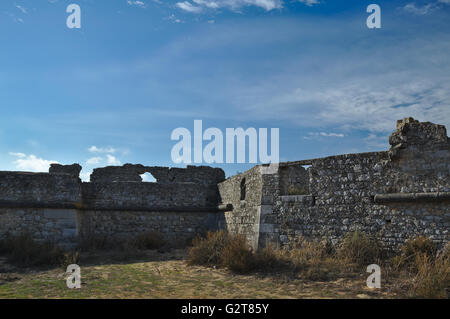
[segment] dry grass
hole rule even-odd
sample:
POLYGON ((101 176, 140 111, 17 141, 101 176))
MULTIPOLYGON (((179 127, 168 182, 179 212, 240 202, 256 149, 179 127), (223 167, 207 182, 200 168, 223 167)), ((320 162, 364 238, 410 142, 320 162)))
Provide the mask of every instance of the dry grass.
POLYGON ((78 260, 78 253, 74 251, 65 251, 53 242, 49 241, 43 242, 38 242, 34 240, 30 234, 26 233, 18 236, 8 236, 0 242, 0 253, 6 256, 8 262, 19 267, 41 267, 59 265, 63 267, 69 264, 74 263, 78 260))
MULTIPOLYGON (((114 252, 90 252, 88 261, 84 256, 80 261, 82 281, 81 289, 68 289, 65 284, 67 274, 58 267, 53 269, 41 271, 17 272, 11 268, 8 273, 0 273, 0 298, 151 298, 211 298, 242 299, 265 298, 272 299, 285 298, 289 299, 306 298, 392 298, 398 296, 386 289, 374 291, 365 287, 365 279, 357 275, 350 278, 340 278, 336 280, 326 282, 305 280, 301 278, 289 278, 269 276, 262 276, 254 273, 237 275, 227 269, 199 266, 190 266, 186 264, 186 252, 182 250, 175 250, 169 253, 161 253, 154 250, 146 252, 139 258, 129 260, 125 263, 117 262, 114 252)), ((0 257, 0 268, 4 267, 0 257)))
POLYGON ((8 241, 0 242, 0 251, 7 257, 0 260, 0 297, 65 298, 247 298, 448 298, 450 259, 450 245, 439 253, 431 241, 424 238, 412 239, 405 244, 399 256, 391 260, 383 260, 378 244, 368 236, 360 233, 347 235, 341 244, 334 248, 325 242, 315 242, 299 239, 291 249, 281 249, 269 246, 255 253, 247 245, 244 237, 232 235, 222 231, 207 234, 205 238, 194 239, 194 245, 188 251, 178 250, 171 253, 166 250, 145 250, 145 247, 156 247, 153 235, 144 235, 135 241, 127 241, 116 250, 74 253, 51 249, 45 252, 51 245, 33 242, 29 237, 23 237, 13 243, 8 241), (59 266, 76 263, 82 267, 83 286, 80 291, 68 290, 65 286, 64 276, 59 266), (372 290, 366 287, 366 266, 375 260, 382 267, 382 289, 372 290), (21 264, 33 265, 42 264, 56 265, 54 270, 14 270, 21 264))
POLYGON ((347 233, 337 251, 337 257, 345 262, 354 263, 360 266, 368 265, 375 263, 379 263, 382 253, 381 247, 377 240, 366 234, 361 232, 355 231, 356 232, 347 233))

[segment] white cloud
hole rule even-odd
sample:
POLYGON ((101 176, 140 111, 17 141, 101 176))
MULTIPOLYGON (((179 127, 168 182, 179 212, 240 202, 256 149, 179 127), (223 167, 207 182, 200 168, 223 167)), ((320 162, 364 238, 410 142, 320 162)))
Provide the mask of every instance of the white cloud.
POLYGON ((15 7, 20 10, 23 14, 27 14, 28 13, 26 8, 17 4, 16 3, 15 7))
POLYGON ((172 14, 166 19, 170 20, 175 23, 183 23, 183 21, 182 20, 177 18, 174 14, 172 14))
POLYGON ((202 11, 202 9, 203 8, 192 5, 190 2, 187 1, 183 1, 185 2, 180 2, 176 3, 176 6, 183 10, 187 11, 188 12, 194 13, 198 13, 202 11))
POLYGON ((94 145, 88 149, 89 152, 94 153, 115 153, 117 150, 115 148, 111 147, 101 147, 99 148, 94 145))
POLYGON ((299 2, 303 3, 308 6, 312 6, 316 4, 317 4, 321 3, 317 0, 296 0, 299 2))
POLYGON ((388 140, 388 135, 385 135, 379 136, 375 134, 371 133, 365 139, 364 137, 364 141, 368 149, 373 150, 384 150, 388 148, 389 147, 388 140))
POLYGON ((326 137, 344 137, 344 134, 340 133, 330 133, 320 132, 320 135, 326 137))
MULTIPOLYGON (((283 4, 283 0, 224 0, 220 1, 214 0, 192 0, 193 3, 186 1, 177 3, 176 6, 181 9, 193 13, 199 13, 206 9, 216 9, 225 8, 233 10, 238 10, 243 7, 250 6, 254 6, 262 8, 266 10, 266 11, 270 11, 274 9, 278 9, 282 8, 283 4)), ((314 2, 318 0, 305 0, 305 3, 314 2)))
POLYGON ((127 0, 127 4, 132 6, 136 6, 142 8, 146 8, 146 6, 145 2, 137 0, 138 1, 135 1, 127 0))
POLYGON ((59 162, 52 160, 47 160, 39 158, 34 155, 26 155, 22 153, 8 153, 19 158, 12 162, 14 163, 17 169, 22 171, 41 172, 48 172, 50 165, 51 164, 59 162))
POLYGON ((121 163, 120 161, 113 156, 109 154, 105 155, 107 156, 107 164, 110 165, 120 165, 121 163))
POLYGON ((414 3, 409 3, 403 7, 403 10, 409 13, 411 13, 417 15, 425 15, 430 13, 439 7, 436 4, 432 3, 422 6, 418 6, 414 3))
POLYGON ((104 160, 103 159, 102 157, 91 157, 93 158, 89 158, 86 162, 87 165, 95 165, 100 163, 104 160))
POLYGON ((341 133, 336 133, 330 132, 332 133, 320 132, 312 132, 308 133, 308 136, 305 136, 304 139, 310 140, 317 137, 334 137, 341 138, 345 137, 345 135, 341 133))
POLYGON ((19 153, 13 152, 9 152, 9 155, 12 156, 13 156, 17 157, 22 158, 26 157, 26 154, 18 152, 19 153))
POLYGON ((438 0, 438 2, 448 4, 450 4, 450 0, 438 0))

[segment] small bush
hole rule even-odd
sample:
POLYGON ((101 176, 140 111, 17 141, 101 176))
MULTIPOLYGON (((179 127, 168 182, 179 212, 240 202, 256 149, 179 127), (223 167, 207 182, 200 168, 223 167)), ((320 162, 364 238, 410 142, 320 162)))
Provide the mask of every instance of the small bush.
POLYGON ((221 259, 221 265, 229 269, 234 272, 241 273, 246 273, 252 270, 256 267, 256 262, 255 257, 252 251, 248 246, 245 237, 241 235, 236 235, 233 239, 226 244, 223 249, 221 259))
POLYGON ((232 236, 222 230, 215 232, 209 232, 206 234, 206 238, 198 237, 193 240, 192 244, 193 246, 189 249, 188 264, 193 265, 195 264, 200 265, 207 265, 211 266, 216 265, 216 266, 221 264, 222 253, 224 249, 232 240, 232 236))
POLYGON ((418 262, 422 263, 423 256, 427 256, 431 258, 435 256, 437 251, 435 244, 428 238, 420 236, 409 240, 401 247, 401 253, 399 256, 395 256, 392 260, 392 263, 396 269, 407 269, 413 272, 418 272, 418 262))
POLYGON ((331 255, 331 251, 326 242, 316 242, 308 241, 304 238, 300 238, 296 240, 296 241, 292 249, 288 252, 289 258, 294 264, 297 267, 301 267, 306 264, 309 263, 309 264, 318 263, 327 257, 331 255))
POLYGON ((255 267, 259 270, 265 272, 276 271, 285 268, 289 266, 289 262, 285 255, 283 254, 281 250, 276 250, 273 246, 269 244, 255 254, 255 267))
POLYGON ((344 261, 354 263, 358 265, 368 265, 376 262, 381 256, 381 248, 379 244, 376 240, 365 234, 361 232, 356 231, 352 233, 347 233, 337 251, 338 258, 340 258, 344 261))
POLYGON ((137 249, 143 250, 158 249, 164 246, 165 242, 163 236, 158 232, 151 231, 143 233, 142 233, 138 235, 134 238, 130 240, 130 246, 134 247, 137 249))
POLYGON ((23 234, 18 236, 10 236, 4 239, 0 245, 4 254, 6 254, 8 262, 17 266, 22 267, 42 266, 59 265, 64 257, 64 251, 54 243, 49 241, 45 242, 38 242, 34 240, 30 234, 23 234))
POLYGON ((61 266, 64 270, 65 271, 69 265, 74 264, 78 264, 80 259, 80 255, 78 251, 71 251, 63 253, 60 259, 60 264, 61 266))

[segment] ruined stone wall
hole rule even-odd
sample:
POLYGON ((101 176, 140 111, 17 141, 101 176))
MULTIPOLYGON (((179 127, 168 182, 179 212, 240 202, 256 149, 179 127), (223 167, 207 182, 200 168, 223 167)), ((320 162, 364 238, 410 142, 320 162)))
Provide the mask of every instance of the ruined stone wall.
POLYGON ((0 208, 0 240, 8 235, 15 236, 27 233, 32 235, 35 240, 51 240, 59 243, 65 246, 75 246, 79 228, 77 221, 77 213, 75 209, 61 209, 39 208, 0 208))
POLYGON ((410 118, 398 122, 396 130, 389 139, 391 147, 388 151, 334 156, 297 162, 281 163, 277 174, 264 174, 260 166, 225 180, 223 170, 207 167, 169 168, 127 164, 119 167, 107 167, 94 170, 90 183, 82 183, 78 177, 81 168, 78 164, 68 166, 53 164, 47 173, 0 172, 0 238, 9 233, 16 234, 28 231, 38 239, 51 238, 64 243, 73 243, 81 233, 88 231, 110 236, 125 237, 151 230, 159 231, 172 241, 182 241, 209 230, 224 228, 233 233, 244 234, 253 248, 258 249, 269 243, 290 246, 299 236, 317 240, 326 238, 337 244, 348 231, 360 230, 376 236, 389 248, 396 249, 409 238, 424 234, 440 245, 449 241, 450 212, 450 144, 445 127, 427 122, 422 123, 410 118), (140 174, 151 173, 158 183, 143 183, 140 174))
POLYGON ((221 213, 217 212, 170 211, 147 211, 125 210, 121 211, 113 210, 84 210, 78 212, 78 216, 81 232, 80 236, 86 235, 89 236, 93 234, 103 236, 107 238, 113 238, 117 240, 132 238, 138 234, 152 231, 157 232, 163 235, 165 241, 172 245, 179 246, 185 245, 191 240, 200 234, 204 234, 208 231, 213 231, 218 229, 219 225, 219 221, 223 218, 221 213))
POLYGON ((225 204, 231 204, 233 209, 224 212, 223 227, 232 233, 245 235, 249 243, 253 247, 257 246, 259 230, 259 223, 262 194, 262 179, 259 165, 244 173, 239 174, 228 179, 218 185, 221 202, 225 204))
POLYGON ((156 209, 183 209, 216 208, 218 199, 217 196, 217 191, 214 187, 210 188, 203 185, 192 183, 179 183, 167 184, 136 182, 95 183, 94 183, 82 183, 83 206, 90 208, 113 209, 119 210, 128 209, 144 210, 149 208, 156 209))
POLYGON ((390 137, 391 149, 387 152, 352 154, 323 158, 310 161, 311 165, 308 169, 310 194, 305 196, 283 196, 282 172, 280 168, 280 178, 273 177, 264 179, 263 189, 267 188, 268 192, 272 194, 272 204, 266 207, 266 213, 261 220, 259 239, 259 247, 264 246, 267 242, 288 245, 300 236, 319 240, 325 238, 337 243, 347 231, 359 230, 379 237, 386 247, 396 249, 408 239, 420 235, 425 235, 441 246, 449 241, 450 211, 450 194, 448 193, 450 185, 450 146, 446 133, 445 127, 428 123, 420 123, 410 118, 399 122, 397 131, 390 137), (278 187, 280 192, 273 191, 278 187))
POLYGON ((206 167, 191 167, 184 169, 155 168, 129 164, 119 167, 96 168, 91 177, 92 182, 82 183, 78 176, 82 166, 53 164, 47 173, 0 172, 0 239, 9 234, 31 233, 36 240, 53 240, 64 245, 75 245, 81 234, 91 232, 106 235, 111 238, 117 237, 136 236, 139 232, 152 230, 162 232, 169 240, 185 241, 197 234, 216 229, 219 224, 218 195, 217 182, 224 179, 223 170, 206 167), (157 169, 157 178, 162 182, 154 183, 143 183, 140 174, 157 169), (204 176, 210 176, 211 180, 199 181, 204 176))
POLYGON ((284 166, 280 167, 279 171, 280 181, 280 190, 283 195, 303 195, 309 193, 309 175, 306 169, 301 165, 295 165, 290 166, 284 166))
POLYGON ((81 199, 81 189, 79 179, 67 174, 30 173, 26 172, 0 172, 0 206, 10 206, 15 207, 15 205, 24 206, 61 204, 59 205, 78 203, 81 199))

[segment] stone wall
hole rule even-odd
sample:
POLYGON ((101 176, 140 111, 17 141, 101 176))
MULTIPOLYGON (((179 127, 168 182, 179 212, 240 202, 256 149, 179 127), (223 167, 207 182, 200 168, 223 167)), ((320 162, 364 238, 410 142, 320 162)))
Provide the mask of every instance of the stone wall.
POLYGON ((140 233, 152 231, 157 232, 163 235, 165 241, 175 246, 181 246, 186 244, 198 235, 218 229, 219 221, 223 218, 221 213, 215 212, 164 211, 146 211, 126 210, 122 211, 112 210, 84 210, 78 212, 78 218, 81 231, 80 236, 93 234, 115 239, 120 240, 133 237, 140 233))
POLYGON ((32 173, 24 172, 0 172, 0 206, 17 206, 33 207, 33 205, 49 205, 56 204, 60 205, 71 204, 73 205, 81 200, 81 185, 79 179, 67 174, 32 173))
POLYGON ((32 208, 24 208, 20 209, 14 208, 0 208, 0 240, 8 235, 15 236, 27 233, 31 234, 36 240, 49 240, 57 242, 65 246, 75 246, 76 240, 79 230, 77 219, 77 212, 73 209, 54 209, 32 208))
MULTIPOLYGON (((377 236, 387 248, 396 249, 408 239, 420 235, 425 235, 441 246, 449 241, 450 211, 450 144, 444 127, 430 123, 420 123, 410 118, 398 122, 397 130, 390 137, 391 149, 385 152, 351 154, 287 163, 280 163, 278 174, 262 175, 255 179, 262 180, 261 189, 254 190, 261 198, 260 205, 253 203, 259 210, 250 211, 235 205, 231 214, 238 216, 244 215, 255 222, 253 229, 258 229, 257 233, 243 232, 239 227, 235 226, 230 230, 246 234, 254 248, 261 248, 270 242, 279 245, 291 245, 299 236, 315 240, 327 239, 335 243, 339 242, 347 232, 358 230, 377 236), (308 195, 287 195, 287 185, 295 184, 302 185, 304 173, 308 176, 308 195), (306 171, 303 165, 311 165, 306 171)), ((219 187, 222 196, 223 189, 219 187)))
POLYGON ((223 214, 218 210, 218 193, 217 182, 224 179, 223 170, 207 167, 193 167, 172 169, 159 167, 147 167, 129 164, 96 169, 91 176, 91 182, 82 183, 78 176, 81 168, 78 164, 68 165, 52 164, 48 173, 0 172, 0 239, 9 234, 31 233, 36 240, 53 240, 63 245, 74 246, 82 233, 92 232, 111 237, 123 238, 127 236, 136 236, 139 232, 152 230, 162 232, 169 240, 185 241, 197 234, 216 229, 223 214), (161 182, 153 183, 144 183, 139 175, 152 170, 161 182), (210 179, 201 180, 202 177, 210 179))
POLYGON ((233 209, 224 212, 224 218, 222 227, 233 233, 237 233, 244 234, 247 238, 249 243, 253 248, 257 244, 259 229, 259 213, 261 208, 262 188, 262 180, 260 172, 260 167, 257 166, 244 173, 239 174, 228 179, 218 185, 221 203, 231 204, 233 209))
POLYGON ((162 232, 171 241, 182 241, 209 230, 225 228, 231 232, 244 234, 254 250, 263 247, 268 243, 289 246, 300 236, 319 241, 325 238, 337 244, 348 231, 359 230, 377 236, 387 248, 396 249, 409 238, 421 235, 427 236, 441 246, 449 241, 450 211, 450 144, 445 127, 427 122, 423 123, 408 118, 398 122, 397 129, 389 138, 391 146, 388 151, 356 154, 349 154, 280 164, 276 174, 264 174, 261 165, 225 180, 222 169, 206 167, 169 168, 127 164, 96 169, 91 176, 91 183, 82 183, 78 176, 81 169, 79 165, 52 165, 47 173, 0 172, 0 238, 9 233, 31 232, 36 239, 51 238, 62 243, 73 244, 81 233, 87 231, 120 238, 151 230, 162 232), (139 175, 150 172, 158 183, 144 183, 139 175))

